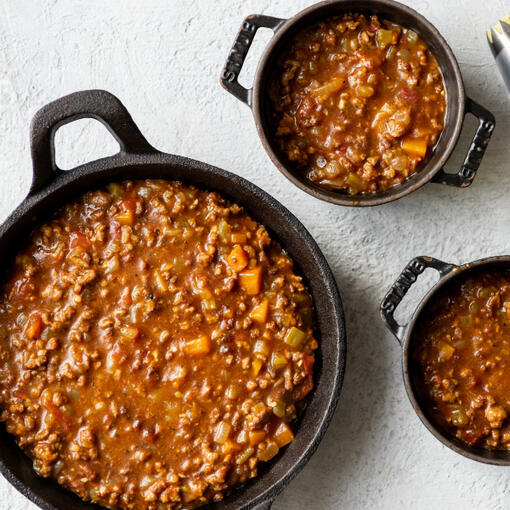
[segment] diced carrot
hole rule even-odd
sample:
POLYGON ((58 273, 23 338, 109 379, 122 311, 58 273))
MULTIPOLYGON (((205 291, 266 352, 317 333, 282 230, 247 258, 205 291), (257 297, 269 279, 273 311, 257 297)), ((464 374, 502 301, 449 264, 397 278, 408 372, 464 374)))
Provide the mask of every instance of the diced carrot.
POLYGON ((261 302, 254 307, 250 313, 250 318, 259 323, 263 323, 266 321, 268 313, 269 303, 268 299, 264 298, 261 302))
POLYGON ((251 446, 255 446, 265 439, 267 433, 263 430, 253 430, 249 432, 249 442, 251 446))
POLYGON ((274 439, 280 448, 290 443, 294 439, 294 435, 292 431, 289 426, 285 422, 281 422, 274 434, 274 439))
POLYGON ((134 221, 134 213, 130 212, 123 212, 121 213, 120 213, 115 216, 115 220, 121 225, 133 225, 134 221))
POLYGON ((262 284, 262 266, 258 266, 251 269, 246 270, 239 273, 239 282, 240 286, 244 289, 247 294, 252 295, 256 295, 260 292, 262 284))
POLYGON ((252 373, 255 378, 259 373, 261 369, 263 362, 259 359, 257 358, 253 360, 252 365, 252 373))
POLYGON ((72 249, 79 247, 85 250, 90 249, 91 245, 89 238, 81 232, 74 231, 70 233, 70 240, 69 247, 72 249))
POLYGON ((238 272, 243 270, 247 266, 249 261, 248 256, 244 250, 240 245, 236 245, 227 257, 227 261, 229 265, 234 271, 238 272))
POLYGON ((223 454, 227 454, 235 452, 240 450, 241 449, 241 445, 239 445, 230 440, 228 440, 221 446, 222 452, 223 454))
POLYGON ((38 339, 42 331, 43 326, 43 322, 40 314, 36 312, 31 315, 28 321, 27 325, 25 329, 25 334, 27 338, 31 340, 38 339))
POLYGON ((406 152, 410 154, 416 155, 422 158, 425 157, 427 150, 427 138, 411 138, 407 137, 402 142, 402 149, 406 152))
POLYGON ((187 341, 183 346, 183 351, 188 354, 193 355, 204 355, 209 353, 211 349, 211 344, 210 339, 207 335, 203 335, 195 339, 187 341))
POLYGON ((234 244, 242 244, 246 243, 247 239, 247 237, 245 233, 237 232, 233 232, 235 233, 231 233, 231 243, 234 244))

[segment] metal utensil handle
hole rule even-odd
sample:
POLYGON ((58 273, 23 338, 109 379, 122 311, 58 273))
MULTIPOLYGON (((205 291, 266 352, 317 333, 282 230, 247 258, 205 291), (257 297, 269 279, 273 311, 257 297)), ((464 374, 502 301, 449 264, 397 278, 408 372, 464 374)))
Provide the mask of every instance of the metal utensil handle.
POLYGON ((495 118, 493 114, 479 104, 467 97, 466 106, 466 113, 470 113, 478 118, 479 123, 476 131, 463 163, 458 173, 454 174, 447 173, 442 169, 433 177, 432 181, 438 183, 459 187, 469 187, 473 181, 493 132, 495 127, 495 118))
POLYGON ((44 187, 63 171, 56 165, 54 140, 56 131, 63 125, 82 118, 94 118, 103 124, 113 136, 119 144, 121 153, 143 153, 158 152, 147 141, 134 122, 131 116, 124 106, 115 96, 104 90, 88 90, 71 94, 51 102, 36 113, 32 121, 30 136, 33 167, 33 179, 30 193, 35 193, 44 187))
POLYGON ((248 89, 239 84, 238 78, 256 33, 258 29, 262 27, 272 29, 274 33, 286 20, 269 16, 256 14, 247 17, 243 22, 242 26, 232 47, 221 75, 220 81, 223 87, 241 101, 251 106, 252 89, 248 89))
POLYGON ((457 266, 439 260, 431 257, 424 256, 420 256, 411 260, 407 265, 384 298, 381 304, 380 309, 381 318, 385 322, 386 326, 393 334, 401 344, 403 337, 404 331, 407 325, 401 325, 396 322, 394 314, 398 306, 412 285, 417 281, 417 277, 428 268, 432 268, 436 270, 443 276, 454 270, 457 266))

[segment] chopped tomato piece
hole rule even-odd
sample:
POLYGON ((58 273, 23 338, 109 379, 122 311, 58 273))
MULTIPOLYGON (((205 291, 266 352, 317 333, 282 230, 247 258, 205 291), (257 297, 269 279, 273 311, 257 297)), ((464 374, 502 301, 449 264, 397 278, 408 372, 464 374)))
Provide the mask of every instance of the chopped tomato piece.
POLYGON ((125 362, 126 360, 126 356, 124 351, 121 346, 117 343, 118 344, 115 344, 111 352, 111 358, 114 364, 114 365, 118 366, 125 362))
POLYGON ((136 212, 136 206, 137 202, 136 198, 126 198, 121 202, 120 207, 122 212, 128 212, 133 214, 133 216, 136 212))
POLYGON ((295 400, 297 401, 301 400, 307 396, 313 388, 314 384, 313 383, 313 378, 311 374, 310 373, 307 377, 296 390, 295 394, 294 395, 295 400))
POLYGON ((313 369, 314 360, 314 356, 306 354, 304 354, 303 357, 303 365, 305 370, 307 374, 311 374, 313 369))
POLYGON ((87 250, 91 247, 91 243, 88 237, 84 234, 78 231, 70 232, 70 240, 69 247, 72 249, 79 247, 85 250, 87 250))
POLYGON ((27 297, 34 289, 34 285, 29 280, 23 279, 24 280, 19 280, 15 282, 14 288, 16 289, 17 293, 20 297, 27 297))
POLYGON ((72 427, 69 418, 59 409, 53 403, 49 402, 45 402, 43 405, 53 416, 58 423, 63 427, 66 432, 71 432, 72 427))
POLYGON ((399 96, 406 101, 412 103, 416 103, 418 100, 418 93, 414 90, 407 87, 403 87, 399 93, 399 96))
POLYGON ((128 288, 124 290, 121 295, 120 300, 121 305, 126 306, 126 307, 131 305, 132 304, 132 300, 131 293, 129 288, 128 288))
POLYGON ((133 225, 135 220, 137 200, 134 198, 125 198, 120 204, 120 208, 121 212, 116 215, 115 219, 119 224, 124 225, 133 225))
POLYGON ((109 227, 109 233, 112 238, 112 239, 116 239, 116 240, 120 238, 121 231, 120 224, 115 221, 111 221, 109 227))

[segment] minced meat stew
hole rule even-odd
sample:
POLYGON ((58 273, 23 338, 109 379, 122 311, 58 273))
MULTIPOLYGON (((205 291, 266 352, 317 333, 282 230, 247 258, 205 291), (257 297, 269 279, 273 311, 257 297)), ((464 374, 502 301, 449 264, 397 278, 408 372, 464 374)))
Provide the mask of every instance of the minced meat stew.
POLYGON ((430 154, 443 129, 445 110, 445 93, 442 76, 436 60, 426 45, 414 31, 374 16, 368 18, 360 14, 350 14, 322 21, 298 34, 279 63, 270 90, 277 145, 290 164, 295 166, 312 181, 326 187, 345 191, 353 195, 384 190, 402 182, 410 175, 417 171, 430 154))
POLYGON ((461 281, 455 280, 436 300, 435 304, 425 315, 417 327, 417 365, 420 370, 424 394, 429 401, 433 412, 440 424, 466 443, 493 449, 510 449, 510 271, 488 271, 464 276, 461 281))
POLYGON ((116 509, 166 509, 189 508, 220 499, 232 488, 257 475, 258 461, 268 461, 293 439, 291 423, 313 385, 314 350, 318 346, 312 332, 312 301, 286 252, 243 209, 214 194, 175 182, 151 180, 110 184, 109 188, 87 193, 33 233, 26 248, 18 254, 0 295, 0 391, 1 419, 33 462, 38 474, 53 478, 85 499, 116 509))

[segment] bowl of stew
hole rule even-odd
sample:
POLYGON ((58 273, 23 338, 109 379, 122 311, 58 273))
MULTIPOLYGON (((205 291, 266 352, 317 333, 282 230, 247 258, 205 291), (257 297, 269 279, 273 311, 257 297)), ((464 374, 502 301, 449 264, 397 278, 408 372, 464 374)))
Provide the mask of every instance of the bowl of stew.
POLYGON ((508 399, 510 383, 510 256, 501 256, 483 259, 459 266, 428 257, 417 257, 408 264, 382 302, 381 315, 386 325, 402 344, 403 354, 402 358, 404 381, 409 398, 420 419, 436 438, 454 451, 474 460, 495 465, 510 465, 510 403, 508 399), (427 267, 439 271, 440 279, 428 292, 412 315, 408 325, 399 325, 394 318, 395 310, 410 287, 427 267))
POLYGON ((459 66, 448 44, 433 25, 413 9, 391 0, 330 0, 311 6, 288 20, 262 15, 249 16, 245 20, 222 73, 221 82, 224 88, 251 107, 262 144, 278 169, 297 186, 313 196, 335 204, 351 206, 379 205, 402 197, 430 181, 462 187, 470 186, 496 123, 492 114, 466 96, 459 66), (241 87, 237 79, 254 36, 259 27, 271 28, 275 33, 262 55, 251 90, 241 87), (443 169, 457 143, 465 116, 468 112, 479 119, 478 127, 459 173, 451 174, 443 169))
POLYGON ((2 271, 0 289, 0 472, 24 495, 45 510, 109 508, 141 509, 172 508, 268 508, 282 489, 312 455, 329 422, 338 398, 345 364, 345 333, 342 308, 334 277, 314 241, 298 221, 272 198, 240 177, 200 162, 159 152, 147 142, 120 101, 103 90, 77 92, 48 104, 35 115, 31 129, 34 180, 28 197, 0 227, 2 271), (58 127, 83 116, 101 120, 120 144, 120 153, 64 172, 55 164, 53 140, 58 127))

